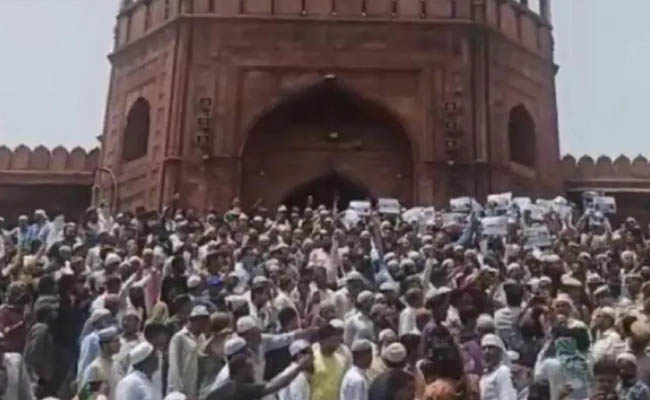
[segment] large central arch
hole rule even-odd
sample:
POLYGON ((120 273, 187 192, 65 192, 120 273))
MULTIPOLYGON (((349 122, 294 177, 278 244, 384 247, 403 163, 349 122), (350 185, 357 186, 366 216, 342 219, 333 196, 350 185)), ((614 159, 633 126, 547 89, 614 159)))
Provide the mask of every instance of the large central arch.
POLYGON ((344 197, 365 194, 374 197, 395 197, 405 204, 410 204, 412 199, 412 146, 404 127, 391 111, 381 104, 363 97, 334 80, 325 80, 287 98, 260 117, 250 130, 242 153, 242 198, 249 204, 263 197, 268 205, 288 201, 300 206, 310 187, 323 194, 314 200, 326 202, 332 196, 324 194, 339 191, 344 197), (318 190, 318 185, 337 186, 326 190, 318 190))

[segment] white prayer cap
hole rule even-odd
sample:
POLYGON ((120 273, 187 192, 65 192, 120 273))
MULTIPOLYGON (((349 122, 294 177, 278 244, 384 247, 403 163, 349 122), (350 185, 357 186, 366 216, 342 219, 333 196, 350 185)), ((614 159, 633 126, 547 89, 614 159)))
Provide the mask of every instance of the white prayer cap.
POLYGON ((284 205, 280 205, 277 210, 279 212, 287 212, 287 207, 284 205))
POLYGON ((601 308, 598 312, 599 317, 600 316, 604 316, 608 317, 614 321, 616 320, 616 311, 611 307, 606 306, 601 308))
POLYGON ((148 256, 153 256, 154 254, 154 250, 150 248, 146 248, 142 251, 142 255, 145 256, 150 255, 148 256))
POLYGON ((521 269, 521 265, 518 263, 510 263, 507 267, 506 269, 507 273, 511 273, 512 271, 521 269))
POLYGON ((239 318, 236 325, 236 329, 237 333, 242 334, 250 330, 255 328, 259 328, 259 326, 255 318, 251 316, 244 316, 240 318, 239 318))
POLYGON ((114 327, 109 327, 98 331, 99 342, 109 342, 111 341, 118 336, 118 330, 114 327))
POLYGON ((477 324, 477 328, 488 329, 494 329, 495 327, 495 323, 493 317, 489 314, 481 314, 477 319, 476 326, 477 324))
POLYGON ((329 325, 334 328, 339 330, 343 330, 344 328, 344 324, 342 320, 338 319, 333 319, 329 321, 329 325))
POLYGON ((401 268, 404 268, 408 266, 413 266, 415 265, 414 261, 410 258, 405 258, 401 260, 400 265, 401 268))
POLYGON ((165 398, 165 400, 187 400, 187 396, 184 394, 180 392, 174 391, 176 392, 169 393, 165 398))
POLYGON ((41 216, 45 218, 47 217, 47 216, 46 212, 42 209, 37 209, 34 213, 35 216, 41 216))
POLYGON ((580 288, 583 286, 581 282, 577 279, 573 277, 566 275, 561 278, 561 283, 563 286, 576 288, 580 288))
POLYGON ((105 265, 116 264, 117 264, 121 263, 122 259, 121 258, 118 254, 114 253, 110 253, 106 256, 105 261, 105 265))
POLYGON ((397 336, 395 332, 391 329, 384 329, 379 333, 379 337, 378 338, 379 342, 382 342, 390 340, 391 341, 397 340, 397 336))
POLYGON ((226 304, 230 307, 232 311, 235 311, 243 307, 248 304, 248 303, 247 299, 243 296, 239 295, 230 295, 225 298, 225 300, 226 304))
POLYGON ((193 289, 199 286, 200 285, 202 280, 200 276, 196 275, 191 275, 187 280, 187 286, 189 289, 193 289))
POLYGON ((398 342, 394 342, 387 346, 382 350, 381 355, 382 359, 392 363, 399 363, 403 362, 406 358, 407 354, 406 348, 402 344, 398 342))
POLYGON ((224 353, 227 357, 231 356, 236 353, 243 349, 246 345, 246 340, 239 336, 233 336, 226 341, 224 345, 224 353))
POLYGON ((392 281, 386 281, 381 284, 379 288, 380 291, 397 291, 398 289, 398 285, 396 282, 392 281))
POLYGON ((205 306, 201 305, 198 305, 193 308, 189 317, 192 318, 203 318, 201 317, 209 318, 210 314, 208 310, 205 306))
POLYGON ((93 310, 89 318, 89 323, 94 324, 100 320, 107 317, 111 316, 111 311, 105 308, 98 308, 93 310))
POLYGON ((503 342, 497 335, 493 334, 487 334, 482 338, 481 343, 481 347, 485 347, 489 346, 496 347, 500 349, 504 352, 507 351, 503 342))
POLYGON ((362 281, 364 280, 363 277, 358 271, 355 270, 348 273, 345 278, 346 280, 346 282, 358 281, 362 281))
POLYGON ((136 365, 147 359, 155 350, 153 346, 149 343, 145 341, 141 343, 134 348, 130 351, 129 356, 132 365, 136 365))
POLYGON ((18 218, 19 223, 21 221, 28 221, 28 219, 29 219, 27 215, 20 215, 18 218))
POLYGON ((301 339, 295 341, 290 345, 289 350, 290 355, 293 357, 306 349, 311 347, 311 344, 305 340, 301 339))
POLYGON ((365 339, 358 339, 353 342, 351 346, 351 350, 354 354, 354 352, 359 352, 370 351, 372 348, 371 342, 369 340, 365 339))
POLYGON ((357 295, 357 303, 361 303, 374 300, 374 295, 372 292, 365 290, 367 291, 363 291, 357 295))
POLYGON ((252 286, 259 286, 266 285, 269 281, 267 277, 262 275, 257 275, 259 276, 255 276, 252 281, 252 286))
POLYGON ((143 259, 137 256, 131 256, 128 260, 128 261, 130 264, 139 263, 141 266, 143 263, 143 259))

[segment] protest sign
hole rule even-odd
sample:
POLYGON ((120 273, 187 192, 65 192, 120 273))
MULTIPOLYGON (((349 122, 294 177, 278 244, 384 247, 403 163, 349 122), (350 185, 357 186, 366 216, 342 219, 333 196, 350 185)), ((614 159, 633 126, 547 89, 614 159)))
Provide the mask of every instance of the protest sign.
POLYGON ((467 213, 471 212, 472 208, 472 199, 468 196, 463 197, 459 197, 450 199, 450 211, 457 213, 467 213))
POLYGON ((352 209, 349 209, 343 212, 343 216, 341 220, 344 225, 347 229, 350 229, 356 225, 360 220, 361 219, 359 215, 356 211, 352 209))
POLYGON ((532 204, 531 199, 528 197, 516 197, 512 199, 512 203, 516 204, 519 208, 521 210, 525 209, 528 205, 532 204))
POLYGON ((526 239, 526 245, 535 247, 539 248, 551 246, 552 242, 550 233, 546 225, 535 225, 534 226, 526 227, 524 230, 524 235, 526 239))
POLYGON ((385 214, 399 214, 401 210, 401 206, 398 200, 393 198, 378 198, 378 209, 380 213, 385 214))
POLYGON ((348 209, 355 211, 358 215, 363 216, 368 215, 370 214, 371 206, 370 202, 368 201, 354 200, 356 201, 350 201, 348 209))
POLYGON ((530 218, 535 221, 543 221, 545 216, 550 210, 550 208, 547 209, 546 207, 530 204, 532 205, 527 206, 525 210, 529 212, 530 218))
POLYGON ((484 235, 495 236, 503 236, 507 235, 507 217, 503 216, 499 216, 495 217, 486 217, 481 220, 482 227, 484 235))
POLYGON ((616 199, 610 196, 598 196, 593 199, 595 209, 605 214, 614 214, 617 212, 617 208, 616 199))
POLYGON ((512 197, 512 193, 508 192, 506 193, 496 194, 492 194, 488 195, 487 200, 488 205, 496 209, 503 210, 507 209, 511 201, 512 197))
POLYGON ((414 207, 402 213, 402 218, 405 222, 410 223, 414 223, 419 222, 423 219, 424 209, 423 207, 414 207))

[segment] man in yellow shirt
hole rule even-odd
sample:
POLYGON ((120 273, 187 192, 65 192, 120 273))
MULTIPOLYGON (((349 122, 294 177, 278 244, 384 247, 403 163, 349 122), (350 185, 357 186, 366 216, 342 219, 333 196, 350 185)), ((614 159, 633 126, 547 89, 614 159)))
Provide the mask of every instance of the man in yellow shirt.
POLYGON ((343 376, 348 365, 348 361, 341 351, 336 351, 341 347, 343 332, 343 325, 342 321, 335 319, 330 322, 319 329, 318 336, 318 346, 314 345, 314 371, 312 377, 312 381, 311 400, 338 400, 340 387, 343 376))

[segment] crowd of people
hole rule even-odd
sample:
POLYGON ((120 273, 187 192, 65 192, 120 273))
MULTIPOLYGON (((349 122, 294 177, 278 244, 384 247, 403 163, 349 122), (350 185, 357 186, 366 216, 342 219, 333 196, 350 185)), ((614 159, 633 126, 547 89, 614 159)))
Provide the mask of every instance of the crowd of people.
POLYGON ((97 400, 456 400, 583 399, 606 400, 650 400, 650 244, 648 233, 631 217, 619 226, 611 226, 608 216, 590 203, 576 207, 561 198, 536 203, 498 196, 483 207, 471 199, 468 209, 453 201, 449 210, 398 210, 371 205, 368 209, 338 211, 336 205, 318 205, 310 197, 304 207, 254 208, 243 210, 236 198, 227 212, 183 210, 172 205, 159 212, 140 209, 112 215, 106 207, 90 208, 77 222, 39 210, 13 221, 0 220, 0 256, 2 304, 0 308, 0 400, 62 399, 97 400))

